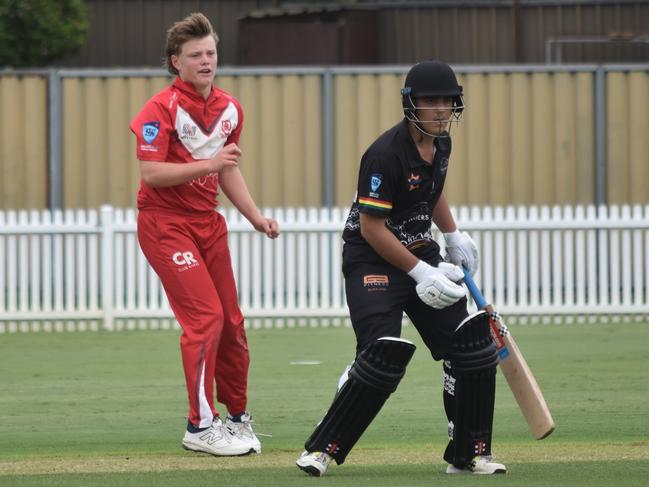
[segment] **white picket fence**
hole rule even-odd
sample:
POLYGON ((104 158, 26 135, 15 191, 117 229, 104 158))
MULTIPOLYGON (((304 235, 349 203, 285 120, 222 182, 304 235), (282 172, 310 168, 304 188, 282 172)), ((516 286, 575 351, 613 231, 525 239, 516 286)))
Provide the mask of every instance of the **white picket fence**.
MULTIPOLYGON (((460 228, 469 231, 481 250, 481 267, 475 279, 487 298, 511 321, 569 321, 600 320, 605 318, 646 320, 649 313, 649 206, 590 207, 454 208, 460 228)), ((98 210, 0 212, 0 332, 168 328, 177 326, 157 276, 152 272, 139 248, 136 233, 136 211, 105 206, 98 210)), ((278 240, 270 240, 255 231, 236 211, 225 211, 230 231, 230 245, 241 305, 250 327, 341 325, 348 323, 341 267, 341 233, 347 212, 344 208, 269 209, 264 212, 279 220, 282 234, 278 240)))

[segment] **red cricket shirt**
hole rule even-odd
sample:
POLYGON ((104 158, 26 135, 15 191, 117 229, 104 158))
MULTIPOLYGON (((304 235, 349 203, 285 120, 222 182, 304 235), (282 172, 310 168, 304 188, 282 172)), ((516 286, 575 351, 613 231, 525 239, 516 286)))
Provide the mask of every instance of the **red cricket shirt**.
MULTIPOLYGON (((213 86, 207 101, 188 83, 176 78, 172 85, 162 90, 150 99, 130 124, 130 128, 137 137, 137 156, 139 160, 179 163, 187 163, 211 158, 229 143, 238 143, 243 123, 243 112, 238 100, 226 92, 213 86)), ((141 181, 138 196, 138 209, 165 209, 183 213, 212 212, 217 204, 218 186, 218 174, 214 173, 177 186, 153 188, 141 181)))

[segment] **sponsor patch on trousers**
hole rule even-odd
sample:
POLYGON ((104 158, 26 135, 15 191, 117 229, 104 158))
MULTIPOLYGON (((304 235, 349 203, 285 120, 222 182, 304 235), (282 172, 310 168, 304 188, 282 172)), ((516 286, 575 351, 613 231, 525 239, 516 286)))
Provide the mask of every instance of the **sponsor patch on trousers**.
POLYGON ((369 291, 385 291, 389 285, 389 277, 386 275, 375 275, 365 275, 363 278, 363 284, 365 288, 369 291))

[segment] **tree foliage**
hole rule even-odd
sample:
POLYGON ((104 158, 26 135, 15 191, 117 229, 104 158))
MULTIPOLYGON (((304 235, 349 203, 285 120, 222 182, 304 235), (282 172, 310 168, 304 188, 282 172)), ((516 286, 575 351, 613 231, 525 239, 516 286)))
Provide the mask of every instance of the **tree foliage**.
POLYGON ((78 51, 85 42, 88 29, 87 13, 83 0, 0 0, 0 67, 31 67, 48 65, 60 59, 64 56, 78 51))

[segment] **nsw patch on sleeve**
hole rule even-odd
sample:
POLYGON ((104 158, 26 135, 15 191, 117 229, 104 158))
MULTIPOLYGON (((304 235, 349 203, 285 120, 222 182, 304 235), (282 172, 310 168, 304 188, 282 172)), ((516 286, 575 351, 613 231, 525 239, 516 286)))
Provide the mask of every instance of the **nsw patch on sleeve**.
POLYGON ((143 124, 142 129, 142 135, 144 139, 148 144, 152 144, 152 143, 157 137, 159 133, 160 129, 160 122, 154 121, 150 121, 152 122, 147 122, 143 124))
POLYGON ((370 185, 371 191, 370 196, 373 197, 378 197, 378 191, 382 183, 383 179, 383 175, 379 173, 375 173, 371 175, 370 180, 370 185))

